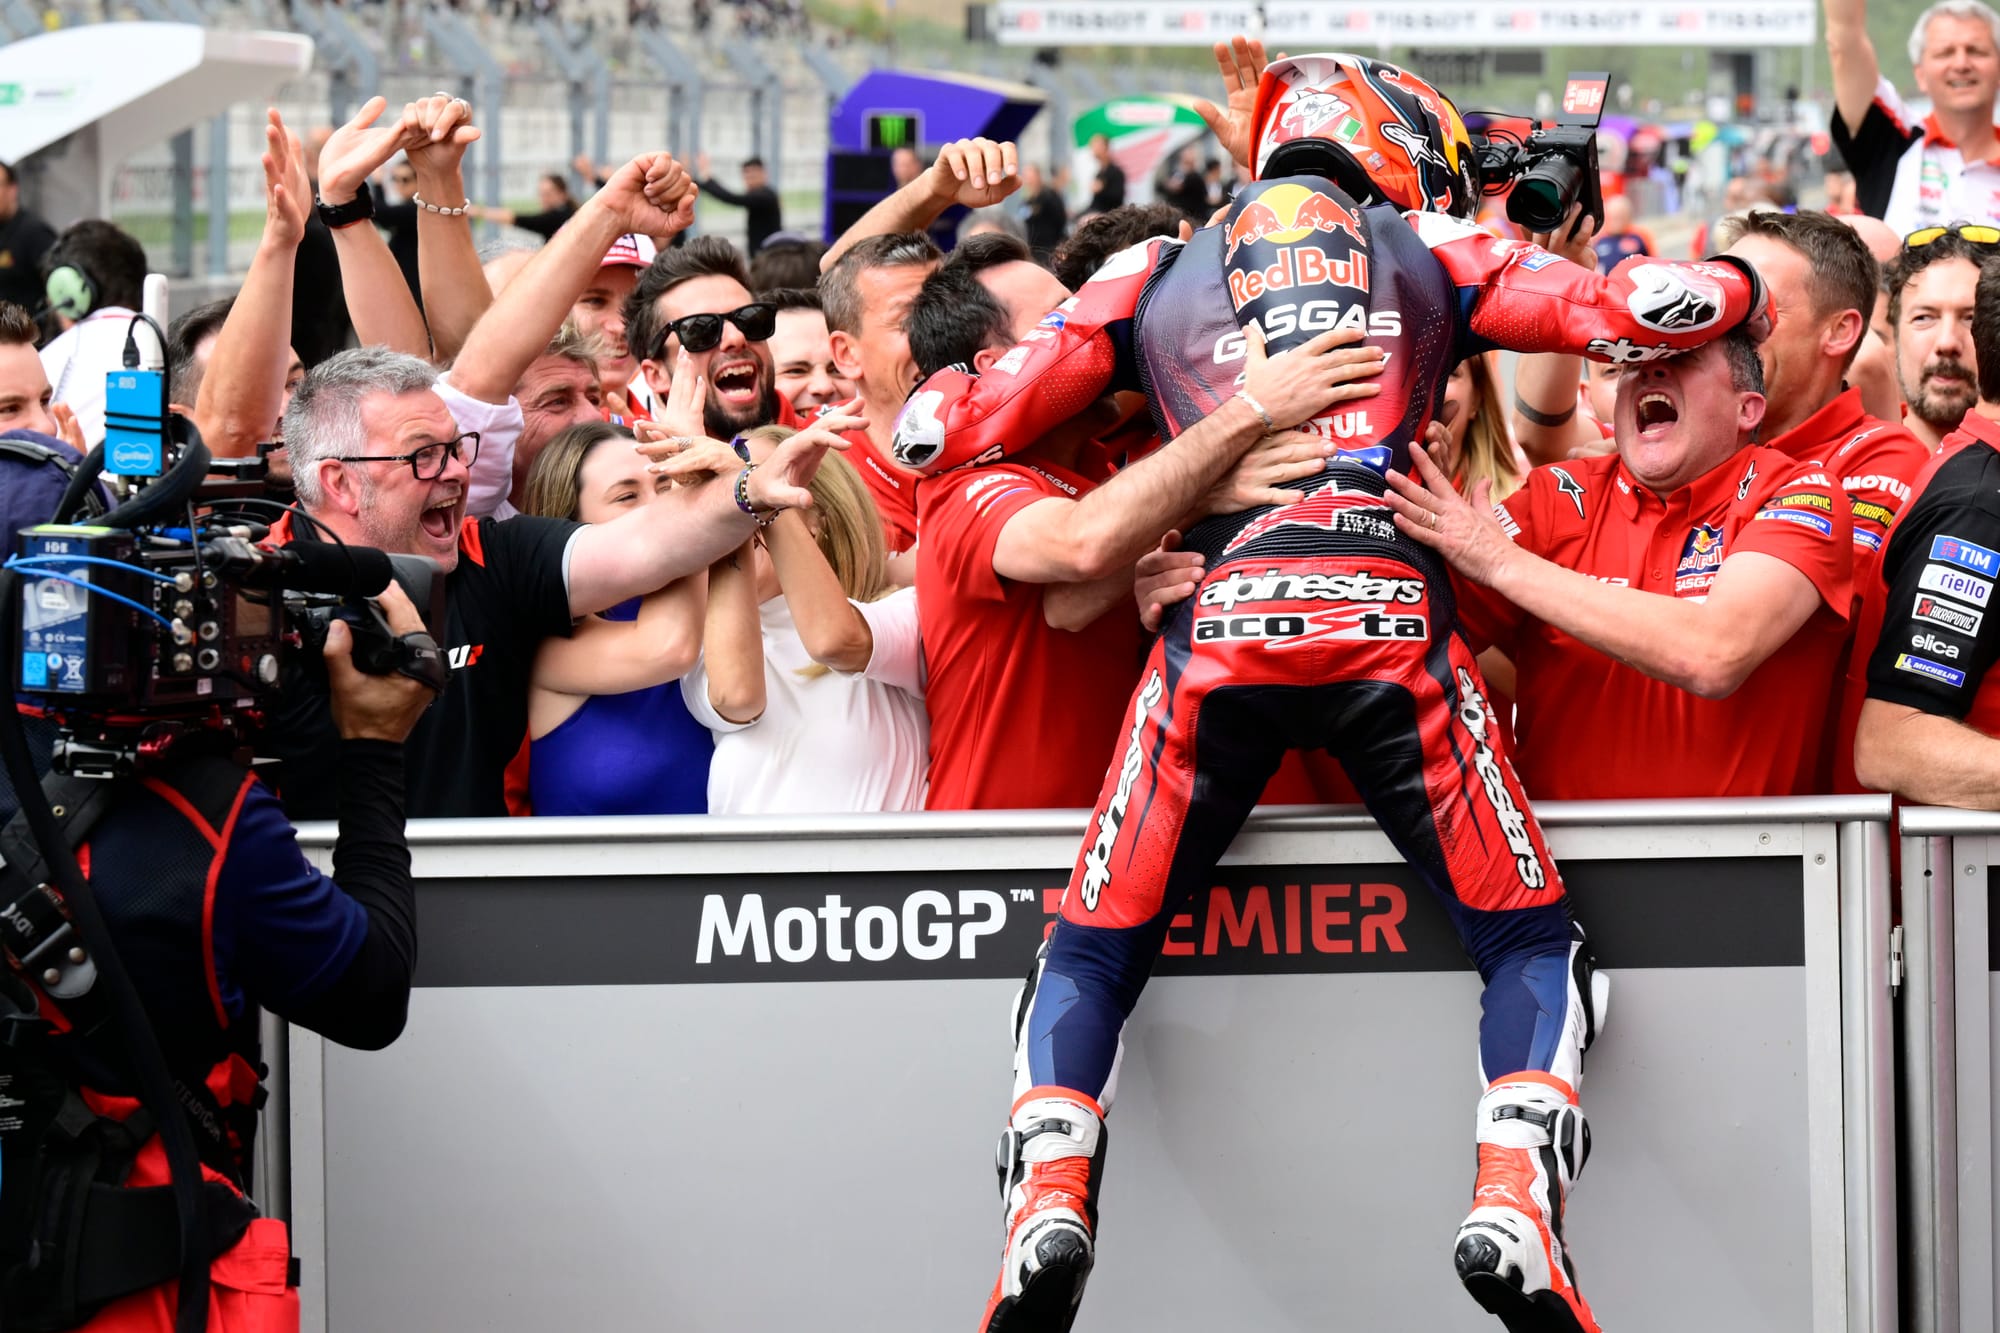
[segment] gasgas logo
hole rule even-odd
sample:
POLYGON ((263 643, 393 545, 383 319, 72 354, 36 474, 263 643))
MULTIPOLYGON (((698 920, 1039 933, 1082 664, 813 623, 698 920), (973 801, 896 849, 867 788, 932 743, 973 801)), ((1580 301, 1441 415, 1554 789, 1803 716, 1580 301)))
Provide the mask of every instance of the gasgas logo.
POLYGON ((1228 229, 1226 259, 1232 259, 1241 245, 1258 240, 1284 244, 1299 240, 1314 232, 1345 232, 1356 246, 1366 245, 1355 214, 1338 201, 1319 191, 1299 184, 1278 184, 1245 204, 1228 229))

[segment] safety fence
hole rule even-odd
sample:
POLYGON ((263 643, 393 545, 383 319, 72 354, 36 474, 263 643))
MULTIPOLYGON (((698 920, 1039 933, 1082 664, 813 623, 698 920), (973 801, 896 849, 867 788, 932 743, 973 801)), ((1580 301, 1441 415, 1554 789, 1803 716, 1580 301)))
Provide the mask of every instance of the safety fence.
MULTIPOLYGON (((359 1054, 292 1032, 287 1085, 270 1114, 289 1135, 289 1172, 270 1183, 293 1223, 309 1330, 598 1328, 927 1330, 970 1325, 994 1272, 1001 1230, 990 1152, 1010 1099, 1010 999, 1052 917, 1084 826, 1079 811, 955 815, 420 822, 411 826, 423 948, 407 1033, 388 1052, 359 1054)), ((1596 1145, 1568 1223, 1587 1292, 1608 1325, 1630 1330, 1876 1330, 1899 1328, 1888 800, 1886 798, 1547 804, 1538 809, 1613 992, 1582 1090, 1596 1145)), ((1129 1028, 1103 1194, 1102 1249, 1082 1327, 1314 1329, 1341 1326, 1483 1330, 1490 1324, 1452 1280, 1449 1245, 1470 1198, 1479 985, 1439 908, 1365 815, 1269 809, 1254 816, 1214 879, 1170 930, 1158 974, 1129 1028)), ((324 864, 333 831, 314 825, 302 840, 324 864)))

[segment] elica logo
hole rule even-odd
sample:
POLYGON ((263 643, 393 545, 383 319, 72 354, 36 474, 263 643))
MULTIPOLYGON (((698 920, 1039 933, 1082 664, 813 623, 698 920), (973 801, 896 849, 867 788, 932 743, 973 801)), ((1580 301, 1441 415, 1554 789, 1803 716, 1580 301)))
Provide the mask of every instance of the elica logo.
POLYGON ((1910 642, 1911 647, 1932 653, 1947 660, 1956 660, 1960 655, 1960 648, 1927 631, 1911 637, 1910 642))
POLYGON ((699 929, 696 964, 707 965, 718 955, 740 958, 747 951, 756 962, 804 963, 822 955, 831 962, 883 962, 902 954, 921 961, 941 960, 955 948, 959 959, 976 959, 977 940, 1001 931, 1008 909, 1001 893, 988 889, 960 889, 952 896, 938 890, 920 890, 905 897, 899 908, 875 903, 855 911, 837 894, 828 894, 818 910, 793 905, 768 916, 762 894, 743 894, 732 920, 727 895, 711 894, 704 898, 699 929))

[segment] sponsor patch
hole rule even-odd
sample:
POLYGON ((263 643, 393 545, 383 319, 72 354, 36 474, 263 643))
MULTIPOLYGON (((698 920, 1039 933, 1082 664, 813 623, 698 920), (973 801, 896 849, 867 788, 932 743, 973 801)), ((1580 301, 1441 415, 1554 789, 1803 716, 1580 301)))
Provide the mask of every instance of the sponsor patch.
POLYGON ((1956 687, 1963 685, 1966 676, 1963 672, 1924 658, 1904 653, 1898 655, 1894 664, 1896 669, 1928 678, 1956 687))
POLYGON ((1930 631, 1924 631, 1910 637, 1909 646, 1955 662, 1960 656, 1960 648, 1930 631))
POLYGON ((1858 529, 1853 532, 1854 543, 1870 551, 1878 551, 1882 549, 1884 538, 1879 534, 1858 529))
POLYGON ((1634 343, 1623 335, 1614 341, 1601 338, 1591 340, 1586 346, 1587 352, 1615 364, 1631 364, 1677 355, 1677 349, 1664 342, 1649 346, 1634 343))
POLYGON ((1724 558, 1725 540, 1721 529, 1715 525, 1701 524, 1691 529, 1676 569, 1675 578, 1675 593, 1680 594, 1703 591, 1711 584, 1724 558))
POLYGON ((1915 599, 1912 614, 1914 618, 1929 621, 1965 636, 1975 635, 1983 621, 1983 613, 1925 593, 1918 593, 1915 599))
POLYGON ((1993 587, 1992 583, 1936 564, 1927 564, 1920 575, 1919 584, 1921 588, 1941 593, 1982 608, 1987 606, 1993 587))
POLYGON ((1853 502, 1852 511, 1855 520, 1875 523, 1885 528, 1892 522, 1895 515, 1893 511, 1886 507, 1875 503, 1857 500, 1853 502))
POLYGON ((1162 674, 1155 669, 1135 699, 1128 744, 1119 769, 1119 779, 1111 800, 1099 816, 1097 835, 1084 853, 1080 890, 1085 909, 1096 910, 1102 892, 1111 879, 1110 861, 1130 800, 1132 791, 1145 760, 1143 739, 1149 713, 1163 696, 1164 686, 1162 674))
POLYGON ((1560 256, 1544 250, 1538 250, 1518 260, 1518 267, 1530 272, 1537 272, 1558 261, 1560 256))
POLYGON ((1703 292, 1688 282, 1682 272, 1661 264, 1636 265, 1628 275, 1635 288, 1627 299, 1628 308, 1641 325, 1662 332, 1692 331, 1706 328, 1720 319, 1724 307, 1716 292, 1703 292))
POLYGON ((1567 470, 1559 466, 1550 468, 1551 474, 1556 480, 1559 492, 1569 498, 1573 504, 1580 520, 1585 519, 1586 515, 1584 501, 1585 489, 1567 470))
POLYGON ((1028 345, 1020 344, 1011 349, 992 365, 988 374, 1013 375, 1019 374, 1032 350, 1028 345))
POLYGON ((1201 589, 1198 605, 1232 610, 1238 605, 1309 601, 1417 605, 1424 601, 1425 585, 1422 579, 1380 577, 1368 571, 1321 573, 1293 573, 1270 567, 1262 575, 1238 571, 1201 589))
POLYGON ((1831 536, 1831 521, 1820 515, 1793 509, 1763 509, 1754 516, 1754 520, 1777 520, 1810 527, 1825 536, 1831 536))
POLYGON ((2000 571, 2000 553, 1949 535, 1934 536, 1928 559, 1953 564, 1990 578, 2000 571))
POLYGON ((1903 502, 1908 502, 1911 493, 1910 486, 1901 479, 1881 474, 1869 474, 1863 476, 1844 478, 1842 484, 1844 490, 1851 491, 1880 490, 1903 502))
POLYGON ((1473 739, 1472 766, 1478 774, 1510 851, 1514 854, 1518 876, 1525 887, 1538 891, 1546 885, 1547 877, 1529 831, 1528 818, 1511 796, 1499 760, 1487 740, 1493 724, 1493 713, 1472 675, 1462 666, 1455 671, 1460 697, 1458 719, 1473 739))
POLYGON ((1428 623, 1424 615, 1392 614, 1385 605, 1332 608, 1307 614, 1287 613, 1209 616, 1196 619, 1192 638, 1196 643, 1255 640, 1263 641, 1266 649, 1285 649, 1332 641, 1381 640, 1423 641, 1428 639, 1428 623))
POLYGON ((1785 508, 1806 508, 1815 509, 1828 513, 1832 513, 1832 501, 1828 495, 1810 492, 1795 492, 1777 497, 1767 502, 1770 507, 1785 508))

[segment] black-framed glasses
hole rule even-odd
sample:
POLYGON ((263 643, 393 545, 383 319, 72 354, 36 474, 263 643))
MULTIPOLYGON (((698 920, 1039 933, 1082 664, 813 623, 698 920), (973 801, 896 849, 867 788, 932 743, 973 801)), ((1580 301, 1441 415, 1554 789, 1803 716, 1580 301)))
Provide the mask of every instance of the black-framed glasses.
POLYGON ((777 311, 775 305, 765 302, 754 302, 732 311, 724 313, 701 313, 685 316, 668 324, 660 336, 655 355, 663 355, 668 335, 677 337, 683 349, 691 354, 705 353, 720 344, 725 320, 738 328, 746 340, 753 342, 767 341, 774 334, 777 311))
POLYGON ((405 454, 382 456, 338 456, 326 461, 355 462, 373 462, 378 461, 408 463, 418 481, 434 480, 441 476, 450 459, 458 457, 463 450, 463 460, 469 469, 476 462, 481 438, 479 432, 466 432, 453 439, 425 445, 405 454))
POLYGON ((1956 235, 1970 243, 1984 245, 2000 244, 2000 228, 1982 224, 1957 224, 1950 226, 1933 226, 1920 229, 1905 236, 1903 240, 1904 247, 1911 249, 1927 246, 1948 235, 1956 235))

